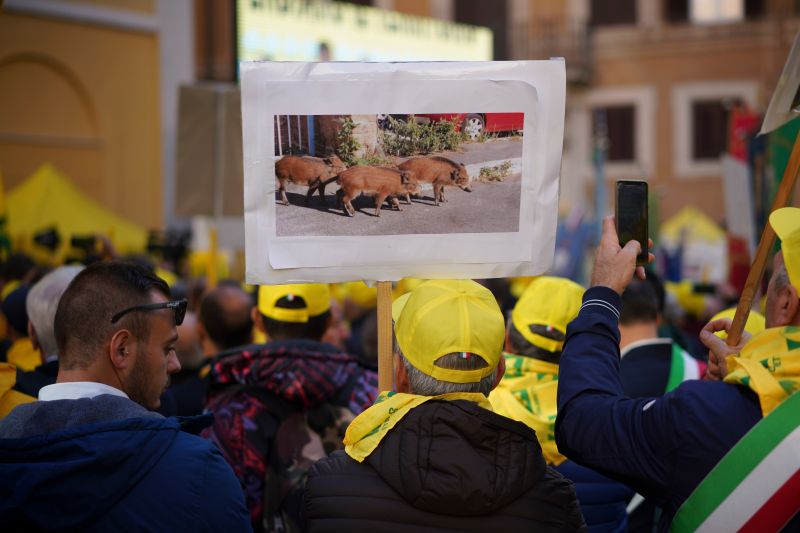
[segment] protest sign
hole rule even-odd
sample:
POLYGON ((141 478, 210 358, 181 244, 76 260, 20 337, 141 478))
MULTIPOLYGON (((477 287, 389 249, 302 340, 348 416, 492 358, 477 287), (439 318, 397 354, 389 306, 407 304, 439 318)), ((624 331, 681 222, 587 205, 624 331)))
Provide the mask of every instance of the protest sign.
POLYGON ((247 281, 252 283, 329 282, 357 280, 390 281, 406 277, 440 278, 522 276, 542 273, 550 267, 554 251, 565 100, 565 73, 563 60, 552 61, 387 63, 243 63, 241 68, 245 193, 245 213, 247 281), (418 144, 418 123, 438 132, 430 145, 418 144), (465 130, 461 140, 448 145, 458 130, 465 130))

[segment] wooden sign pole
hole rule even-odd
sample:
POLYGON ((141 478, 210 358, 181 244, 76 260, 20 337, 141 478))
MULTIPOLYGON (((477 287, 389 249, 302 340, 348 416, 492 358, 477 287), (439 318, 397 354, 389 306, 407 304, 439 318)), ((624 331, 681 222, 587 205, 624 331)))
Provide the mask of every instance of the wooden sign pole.
MULTIPOLYGON (((752 305, 753 299, 765 268, 767 257, 774 243, 775 234, 770 224, 766 223, 762 233, 758 248, 735 313, 727 339, 727 345, 732 346, 738 344, 752 305)), ((780 185, 772 206, 770 213, 782 207, 786 207, 791 200, 791 197, 800 167, 800 143, 797 136, 780 185)))
POLYGON ((391 391, 393 387, 393 356, 392 333, 392 317, 391 313, 392 299, 392 286, 391 282, 383 281, 377 282, 378 322, 378 359, 379 391, 391 391))

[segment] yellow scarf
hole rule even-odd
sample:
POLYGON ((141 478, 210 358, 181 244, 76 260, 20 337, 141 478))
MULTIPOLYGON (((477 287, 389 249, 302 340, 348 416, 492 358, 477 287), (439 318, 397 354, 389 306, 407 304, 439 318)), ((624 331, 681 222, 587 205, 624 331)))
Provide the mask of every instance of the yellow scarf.
POLYGON ((767 329, 756 335, 747 343, 739 355, 727 357, 728 373, 725 378, 725 382, 747 386, 758 395, 764 417, 794 392, 800 389, 800 326, 787 326, 767 329))
POLYGON ((524 423, 535 431, 547 463, 556 466, 567 459, 559 453, 555 443, 554 428, 557 410, 558 365, 529 357, 505 353, 506 365, 506 372, 499 384, 492 392, 489 397, 495 412, 502 415, 524 423))
POLYGON ((389 392, 381 392, 373 405, 355 418, 347 428, 344 439, 345 452, 356 461, 361 462, 373 452, 380 442, 397 423, 413 409, 430 400, 465 400, 477 403, 480 407, 491 410, 491 405, 485 395, 478 393, 452 393, 435 396, 421 396, 412 394, 389 392))

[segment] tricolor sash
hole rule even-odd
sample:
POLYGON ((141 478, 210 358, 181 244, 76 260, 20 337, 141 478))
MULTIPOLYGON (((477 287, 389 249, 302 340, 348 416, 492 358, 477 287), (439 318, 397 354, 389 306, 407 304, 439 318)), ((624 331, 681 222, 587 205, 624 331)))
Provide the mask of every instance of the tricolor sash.
POLYGON ((671 363, 667 386, 665 392, 670 392, 676 388, 685 381, 690 380, 701 379, 700 366, 697 360, 684 351, 677 343, 671 342, 671 363))
POLYGON ((793 394, 753 427, 723 458, 711 471, 678 510, 672 522, 671 531, 675 533, 694 532, 762 532, 779 531, 800 509, 800 394, 793 394))

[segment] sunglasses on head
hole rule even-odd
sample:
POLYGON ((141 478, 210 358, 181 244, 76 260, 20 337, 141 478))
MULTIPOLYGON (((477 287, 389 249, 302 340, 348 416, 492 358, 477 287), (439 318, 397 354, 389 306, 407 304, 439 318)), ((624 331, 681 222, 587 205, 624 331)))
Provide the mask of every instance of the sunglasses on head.
POLYGON ((158 303, 137 305, 123 310, 112 316, 111 323, 113 324, 120 320, 125 314, 135 311, 149 311, 163 309, 173 309, 174 313, 175 325, 178 326, 183 322, 187 306, 187 300, 185 299, 158 303))

